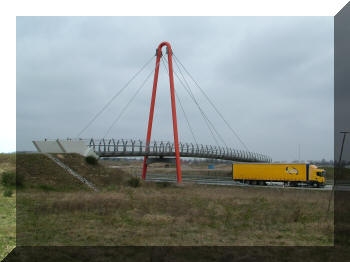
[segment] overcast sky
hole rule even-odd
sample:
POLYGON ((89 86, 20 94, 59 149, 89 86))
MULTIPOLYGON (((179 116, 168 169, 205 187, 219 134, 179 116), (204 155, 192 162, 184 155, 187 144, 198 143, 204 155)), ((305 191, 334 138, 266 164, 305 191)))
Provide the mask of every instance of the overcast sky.
MULTIPOLYGON (((293 160, 298 158, 298 144, 301 150, 301 159, 333 159, 333 17, 31 17, 17 17, 17 150, 35 150, 31 142, 35 139, 76 137, 79 132, 107 102, 155 53, 156 48, 161 41, 172 43, 173 51, 212 100, 251 151, 267 154, 274 160, 293 160)), ((119 121, 112 129, 108 137, 145 139, 152 87, 152 76, 119 121)), ((101 138, 146 77, 154 70, 155 58, 148 66, 93 124, 82 134, 83 138, 101 138)), ((160 72, 152 139, 173 140, 168 77, 161 66, 160 72)), ((176 77, 175 88, 185 109, 199 143, 216 145, 200 113, 176 77)), ((189 82, 192 90, 199 103, 229 147, 244 149, 193 83, 189 82)), ((178 103, 179 139, 185 142, 194 142, 178 103)))

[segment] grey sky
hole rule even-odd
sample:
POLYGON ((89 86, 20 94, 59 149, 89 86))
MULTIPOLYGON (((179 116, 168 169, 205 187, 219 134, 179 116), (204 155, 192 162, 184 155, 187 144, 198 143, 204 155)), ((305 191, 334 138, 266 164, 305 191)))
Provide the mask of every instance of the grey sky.
MULTIPOLYGON (((301 144, 301 159, 333 159, 333 17, 17 17, 17 150, 34 150, 31 141, 35 139, 74 137, 92 117, 131 77, 153 55, 158 44, 163 41, 171 42, 174 52, 214 102, 251 151, 260 152, 271 156, 275 160, 297 160, 297 147, 301 144)), ((116 138, 145 138, 152 84, 152 76, 110 135, 116 138)), ((171 114, 168 78, 161 66, 152 139, 172 140, 171 114)), ((153 60, 150 65, 90 128, 81 137, 102 137, 111 123, 154 66, 153 60)), ((199 112, 175 77, 175 87, 185 108, 199 142, 206 144, 215 144, 199 112)), ((203 108, 226 141, 228 146, 243 149, 237 140, 215 113, 195 86, 190 85, 203 108)), ((180 141, 189 142, 193 141, 178 104, 180 141)))

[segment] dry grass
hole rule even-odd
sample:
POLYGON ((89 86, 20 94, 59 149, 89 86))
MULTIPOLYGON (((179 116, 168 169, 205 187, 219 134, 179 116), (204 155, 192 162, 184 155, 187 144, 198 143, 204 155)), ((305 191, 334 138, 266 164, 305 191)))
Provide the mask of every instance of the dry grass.
MULTIPOLYGON (((5 189, 0 183, 0 261, 15 247, 16 243, 16 196, 15 192, 11 197, 4 197, 3 193, 5 189)), ((4 172, 14 172, 16 168, 16 154, 0 154, 0 181, 1 179, 1 174, 4 172)))
POLYGON ((99 163, 99 164, 95 165, 91 165, 86 162, 83 157, 77 154, 60 154, 59 157, 61 161, 87 179, 93 183, 98 187, 102 189, 110 185, 114 185, 125 184, 126 182, 131 176, 127 173, 119 169, 113 169, 107 168, 99 163))
POLYGON ((15 171, 16 167, 16 154, 0 154, 0 174, 5 171, 15 171))
POLYGON ((191 185, 176 187, 159 188, 153 184, 149 184, 140 188, 120 187, 117 192, 92 193, 88 192, 68 193, 51 192, 47 193, 21 193, 21 207, 18 244, 24 245, 209 245, 333 245, 333 218, 332 213, 326 213, 327 204, 325 192, 313 192, 297 190, 255 189, 191 185))
MULTIPOLYGON (((56 191, 71 191, 84 190, 89 191, 89 188, 85 186, 79 181, 51 160, 44 155, 40 154, 17 154, 17 176, 21 179, 26 190, 31 189, 36 190, 38 189, 56 191)), ((123 184, 131 176, 120 170, 105 168, 103 165, 90 165, 84 161, 84 157, 77 154, 59 154, 55 156, 64 163, 94 184, 99 188, 105 188, 111 185, 116 185, 123 184)))
POLYGON ((345 246, 349 247, 350 245, 350 223, 349 225, 350 209, 349 201, 350 195, 350 191, 335 191, 335 199, 336 197, 335 206, 335 222, 336 228, 335 226, 336 237, 335 242, 336 244, 345 246))
POLYGON ((97 185, 103 191, 99 193, 91 192, 84 186, 47 158, 40 155, 18 155, 17 171, 24 179, 24 188, 17 192, 17 210, 18 245, 59 245, 171 245, 216 245, 220 246, 235 245, 241 246, 250 245, 333 245, 333 212, 327 212, 329 192, 300 190, 291 190, 264 188, 245 188, 186 184, 179 186, 172 184, 158 184, 141 182, 141 186, 136 188, 126 186, 130 175, 118 169, 108 169, 101 165, 93 166, 89 165, 79 155, 59 155, 60 160, 97 185), (42 190, 37 184, 50 186, 55 190, 42 190))

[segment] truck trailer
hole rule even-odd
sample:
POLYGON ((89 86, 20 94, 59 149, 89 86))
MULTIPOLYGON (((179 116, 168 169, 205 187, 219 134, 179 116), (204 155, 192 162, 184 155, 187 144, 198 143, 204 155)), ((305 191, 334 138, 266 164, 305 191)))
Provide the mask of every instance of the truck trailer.
POLYGON ((282 182, 286 185, 291 186, 300 186, 305 185, 315 187, 320 187, 325 185, 325 169, 320 169, 315 165, 304 163, 291 164, 271 163, 233 163, 232 168, 233 180, 238 182, 250 184, 255 185, 266 185, 267 182, 282 182))

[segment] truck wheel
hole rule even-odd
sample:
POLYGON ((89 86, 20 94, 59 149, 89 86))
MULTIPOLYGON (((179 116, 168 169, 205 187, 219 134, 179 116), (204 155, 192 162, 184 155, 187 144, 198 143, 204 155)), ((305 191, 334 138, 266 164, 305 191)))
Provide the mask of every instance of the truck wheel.
POLYGON ((290 186, 293 187, 297 187, 297 183, 295 182, 290 182, 290 186))
POLYGON ((319 183, 317 182, 315 182, 312 184, 314 188, 318 188, 319 187, 319 183))

